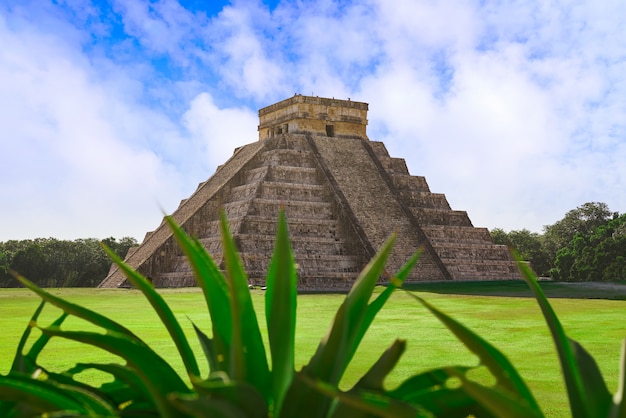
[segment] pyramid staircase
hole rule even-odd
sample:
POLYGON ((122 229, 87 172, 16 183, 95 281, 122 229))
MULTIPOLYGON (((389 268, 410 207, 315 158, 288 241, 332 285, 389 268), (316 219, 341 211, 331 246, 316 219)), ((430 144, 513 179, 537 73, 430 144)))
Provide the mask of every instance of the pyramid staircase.
MULTIPOLYGON (((268 140, 227 186, 217 193, 193 216, 183 223, 184 229, 201 242, 219 266, 223 269, 221 237, 219 227, 219 208, 223 209, 227 218, 251 285, 263 285, 275 239, 277 216, 281 206, 285 209, 298 270, 300 289, 311 289, 340 290, 349 287, 371 255, 360 245, 354 245, 356 237, 350 226, 341 217, 331 191, 325 183, 323 175, 318 168, 313 153, 308 147, 304 136, 292 135, 268 140)), ((174 287, 195 285, 192 271, 186 259, 171 238, 155 253, 162 254, 163 260, 152 262, 138 271, 150 277, 156 287, 174 287)), ((179 210, 188 202, 182 201, 179 210)))
MULTIPOLYGON (((494 245, 486 228, 474 228, 466 212, 451 209, 444 195, 431 192, 424 177, 410 175, 403 159, 390 157, 383 143, 369 140, 365 134, 367 103, 295 95, 291 98, 260 110, 259 141, 237 148, 230 159, 188 197, 171 216, 188 234, 197 238, 212 256, 220 269, 224 270, 219 222, 220 209, 224 211, 251 285, 263 285, 273 250, 278 213, 282 206, 285 210, 298 271, 298 287, 300 291, 320 291, 347 290, 374 254, 392 234, 396 235, 396 243, 387 263, 387 270, 379 281, 388 281, 419 248, 423 249, 420 260, 407 281, 475 280, 520 279, 517 268, 505 247, 494 245)), ((127 255, 126 262, 160 287, 195 286, 195 280, 190 267, 173 237, 170 228, 163 222, 156 230, 147 234, 141 245, 127 255)), ((99 287, 123 287, 128 285, 122 273, 114 267, 99 287)))
POLYGON ((488 230, 484 228, 478 228, 473 226, 466 212, 452 210, 444 194, 432 193, 424 177, 410 175, 404 159, 390 157, 384 143, 371 141, 368 144, 390 178, 399 197, 410 210, 433 249, 446 268, 452 280, 494 280, 510 277, 517 277, 518 273, 517 267, 512 263, 508 248, 503 245, 494 245, 488 230))

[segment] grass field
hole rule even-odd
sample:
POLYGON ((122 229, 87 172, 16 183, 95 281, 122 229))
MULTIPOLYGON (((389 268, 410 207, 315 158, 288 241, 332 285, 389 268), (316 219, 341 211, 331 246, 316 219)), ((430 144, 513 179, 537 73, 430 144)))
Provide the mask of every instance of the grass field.
MULTIPOLYGON (((554 347, 536 302, 530 298, 525 283, 505 283, 429 284, 413 286, 412 290, 480 334, 507 355, 527 381, 547 416, 554 417, 568 417, 566 396, 554 347)), ((387 383, 390 388, 416 372, 444 365, 474 365, 476 360, 443 326, 415 301, 401 292, 397 292, 379 315, 363 342, 344 379, 344 387, 349 387, 397 337, 408 340, 407 352, 387 383)), ((619 357, 621 342, 626 335, 626 292, 622 286, 605 288, 566 285, 555 283, 542 283, 544 288, 567 333, 583 344, 596 359, 612 392, 616 390, 619 371, 619 357)), ((164 329, 142 296, 134 290, 76 289, 56 289, 53 293, 109 316, 133 330, 182 372, 183 367, 164 329)), ((300 295, 298 299, 297 350, 296 364, 305 364, 324 335, 344 295, 329 294, 325 295, 300 295)), ((18 339, 39 301, 38 297, 25 289, 5 289, 0 291, 0 375, 8 372, 18 339)), ((209 317, 199 288, 161 290, 188 333, 190 341, 196 343, 189 319, 209 333, 209 317)), ((110 359, 117 360, 100 351, 61 340, 52 340, 40 360, 43 365, 53 370, 61 370, 79 362, 110 359)), ((264 323, 263 295, 262 291, 252 291, 259 320, 264 323)), ((40 322, 45 325, 58 315, 59 311, 49 306, 40 322)), ((64 328, 86 328, 90 326, 75 320, 67 320, 64 328)), ((84 379, 95 380, 96 376, 86 375, 84 379)), ((200 358, 199 346, 193 345, 200 358)))

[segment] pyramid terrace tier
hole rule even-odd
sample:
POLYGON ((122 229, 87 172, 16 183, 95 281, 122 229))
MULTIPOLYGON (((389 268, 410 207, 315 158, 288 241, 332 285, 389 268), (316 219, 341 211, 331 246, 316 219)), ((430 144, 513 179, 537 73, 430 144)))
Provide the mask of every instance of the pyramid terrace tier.
MULTIPOLYGON (((386 272, 380 278, 381 283, 388 281, 420 247, 424 249, 420 261, 407 280, 415 281, 519 279, 517 268, 506 248, 494 245, 486 228, 474 228, 467 212, 452 209, 443 193, 432 193, 424 176, 410 175, 405 159, 391 157, 383 143, 369 140, 365 134, 367 103, 297 96, 259 111, 262 118, 259 131, 262 140, 237 148, 230 159, 218 168, 213 176, 201 183, 192 195, 183 200, 172 216, 190 235, 197 237, 222 269, 222 247, 219 226, 219 212, 224 211, 250 278, 255 284, 262 285, 272 254, 279 210, 285 210, 298 270, 299 290, 347 290, 358 274, 390 235, 397 234, 396 244, 388 260, 386 272)), ((153 279, 155 286, 185 286, 195 284, 191 270, 165 222, 160 224, 127 258, 127 263, 153 279)), ((113 268, 108 277, 101 283, 101 287, 115 287, 125 284, 125 277, 113 268)))

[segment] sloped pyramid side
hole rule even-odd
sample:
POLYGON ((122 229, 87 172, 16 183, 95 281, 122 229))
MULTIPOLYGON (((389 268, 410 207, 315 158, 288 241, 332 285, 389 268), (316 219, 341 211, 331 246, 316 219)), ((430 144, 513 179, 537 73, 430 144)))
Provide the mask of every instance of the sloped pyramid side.
POLYGON ((379 162, 398 198, 411 213, 431 247, 453 280, 498 280, 521 279, 519 271, 506 246, 494 244, 487 229, 474 227, 466 211, 452 210, 444 194, 432 193, 424 177, 410 175, 404 159, 390 157, 383 143, 372 141, 365 143, 379 162))
MULTIPOLYGON (((394 273, 421 246, 425 252, 409 280, 476 280, 517 278, 517 271, 506 249, 493 245, 487 230, 474 228, 465 212, 452 211, 443 195, 430 193, 424 177, 410 176, 403 160, 390 158, 383 144, 358 138, 340 138, 306 134, 283 134, 273 138, 244 146, 187 200, 182 203, 172 217, 191 234, 198 237, 217 262, 221 263, 221 247, 217 222, 219 208, 225 209, 251 283, 263 284, 273 245, 276 219, 280 205, 285 207, 299 273, 299 289, 304 290, 340 290, 349 288, 359 272, 391 233, 397 232, 398 238, 387 269, 394 273)), ((193 275, 164 224, 148 235, 142 245, 125 260, 143 274, 152 278, 155 285, 170 287, 194 285, 193 275)), ((117 287, 125 284, 119 271, 113 271, 99 286, 117 287)))
MULTIPOLYGON (((178 208, 171 216, 180 225, 186 225, 192 217, 212 209, 210 206, 215 206, 214 211, 218 211, 220 193, 245 165, 262 149, 264 144, 260 142, 254 142, 236 150, 230 159, 216 170, 215 174, 205 182, 200 184, 195 192, 187 199, 182 201, 178 208)), ((173 254, 179 254, 178 248, 173 241, 171 230, 163 221, 157 229, 146 234, 143 241, 138 248, 128 254, 125 261, 132 267, 148 277, 152 277, 152 272, 163 270, 167 268, 173 254)), ((123 286, 126 280, 122 272, 114 266, 108 276, 97 287, 112 288, 123 286)), ((188 285, 193 285, 193 283, 181 283, 181 286, 188 285)))

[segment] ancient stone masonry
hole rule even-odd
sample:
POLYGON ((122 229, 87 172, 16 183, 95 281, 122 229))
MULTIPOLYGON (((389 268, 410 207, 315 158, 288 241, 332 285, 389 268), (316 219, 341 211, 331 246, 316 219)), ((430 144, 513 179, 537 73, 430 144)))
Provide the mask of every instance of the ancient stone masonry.
MULTIPOLYGON (((424 177, 410 175, 403 159, 390 157, 383 143, 371 141, 366 136, 368 104, 359 102, 298 95, 260 110, 259 141, 243 146, 187 199, 183 201, 172 216, 190 234, 198 238, 221 267, 222 259, 218 221, 220 207, 226 213, 251 284, 263 285, 274 242, 277 217, 281 204, 285 209, 297 264, 300 290, 347 290, 363 267, 388 237, 395 232, 398 238, 387 268, 389 273, 396 272, 419 247, 423 248, 423 254, 409 281, 454 280, 486 280, 519 278, 516 267, 505 247, 493 244, 486 228, 474 228, 466 212, 452 210, 443 194, 431 193, 424 177)), ((127 256, 126 262, 149 278, 159 287, 193 286, 195 282, 190 267, 176 244, 168 227, 163 222, 155 231, 147 234, 142 244, 127 256)), ((128 285, 121 272, 114 268, 99 287, 116 287, 128 285)))

